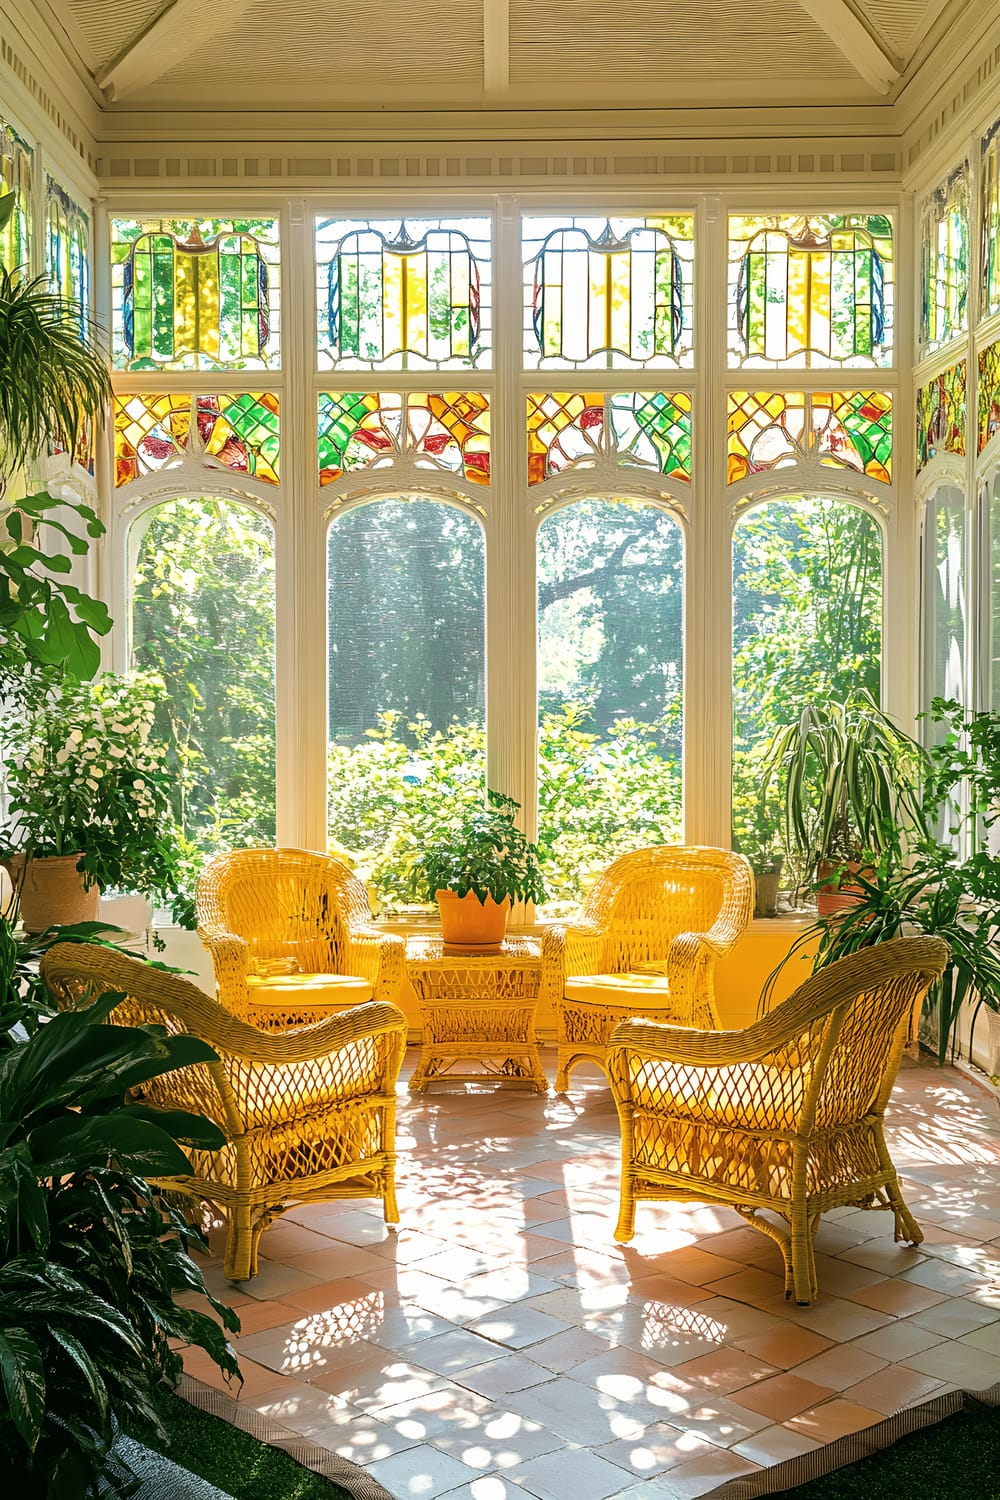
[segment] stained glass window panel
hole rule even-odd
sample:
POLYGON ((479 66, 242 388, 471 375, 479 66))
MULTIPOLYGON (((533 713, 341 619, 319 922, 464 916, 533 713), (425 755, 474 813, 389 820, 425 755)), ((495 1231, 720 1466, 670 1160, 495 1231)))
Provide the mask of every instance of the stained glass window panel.
POLYGON ((384 369, 457 370, 489 366, 491 350, 491 222, 485 217, 454 219, 316 220, 318 347, 319 369, 384 369))
POLYGON ((892 480, 892 398, 888 393, 876 391, 798 392, 731 392, 728 401, 728 483, 736 483, 755 473, 790 467, 811 457, 827 467, 847 467, 886 484, 892 480))
POLYGON ((986 317, 1000 311, 1000 121, 999 119, 981 141, 981 215, 980 222, 981 244, 982 296, 981 317, 986 317))
POLYGON ((829 214, 731 216, 729 220, 729 362, 732 367, 769 368, 788 366, 807 368, 885 366, 892 362, 893 229, 886 214, 829 214))
POLYGON ((167 743, 171 757, 174 818, 180 832, 202 858, 221 849, 243 846, 273 846, 275 839, 275 695, 274 670, 275 584, 273 533, 267 520, 245 505, 197 494, 161 504, 137 517, 131 532, 136 561, 131 600, 131 657, 133 666, 162 675, 170 697, 158 712, 154 732, 167 743))
POLYGON ((980 351, 978 358, 978 451, 982 452, 986 445, 1000 430, 1000 339, 980 351))
POLYGON ((134 371, 264 369, 279 363, 280 258, 278 225, 275 219, 207 219, 112 220, 112 299, 113 361, 116 369, 134 371))
POLYGON ((51 289, 58 295, 80 305, 81 332, 89 309, 89 217, 52 178, 48 176, 46 185, 47 197, 46 268, 51 289))
POLYGON ((671 214, 636 218, 579 216, 570 218, 525 217, 522 224, 522 252, 524 260, 524 364, 532 369, 660 368, 690 366, 693 361, 693 291, 694 223, 692 214, 671 214))
POLYGON ((12 214, 6 225, 0 232, 0 262, 9 271, 23 266, 30 272, 30 254, 32 171, 33 158, 30 147, 0 117, 0 197, 14 193, 15 200, 12 214))
POLYGON ((364 470, 387 469, 408 458, 415 466, 461 476, 475 484, 487 485, 490 477, 490 417, 488 396, 478 392, 406 393, 392 392, 321 393, 318 399, 318 455, 320 483, 326 486, 348 473, 364 470))
POLYGON ((964 162, 927 201, 923 215, 921 252, 922 288, 920 342, 925 351, 936 349, 967 329, 969 250, 968 165, 964 162))
POLYGON ((691 398, 686 392, 534 393, 527 397, 527 435, 529 484, 537 484, 573 468, 589 468, 602 461, 686 481, 691 478, 692 436, 691 398))
POLYGON ((917 472, 941 451, 964 455, 965 451, 966 411, 966 364, 964 360, 947 369, 928 383, 918 388, 916 398, 917 472))
POLYGON ((569 909, 615 855, 645 846, 679 841, 681 835, 684 551, 681 529, 674 518, 653 504, 594 497, 557 509, 541 523, 537 540, 539 844, 546 857, 547 912, 569 909))
POLYGON ((115 449, 115 481, 117 487, 193 456, 203 455, 221 467, 273 484, 278 484, 280 437, 278 396, 267 393, 250 393, 201 395, 175 394, 144 395, 136 393, 116 396, 114 404, 115 449))

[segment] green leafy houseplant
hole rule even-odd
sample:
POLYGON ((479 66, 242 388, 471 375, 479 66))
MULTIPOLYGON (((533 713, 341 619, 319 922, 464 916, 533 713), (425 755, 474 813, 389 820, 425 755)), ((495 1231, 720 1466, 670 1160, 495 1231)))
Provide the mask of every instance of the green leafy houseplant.
MULTIPOLYGON (((5 1399, 0 1410, 0 1447, 11 1493, 47 1499, 133 1493, 134 1479, 111 1450, 118 1431, 125 1428, 140 1437, 162 1435, 154 1398, 161 1383, 177 1384, 182 1360, 170 1340, 199 1345, 232 1377, 239 1372, 224 1330, 238 1330, 236 1315, 210 1297, 189 1250, 205 1245, 200 1232, 189 1227, 145 1178, 186 1174, 191 1168, 179 1142, 211 1150, 224 1144, 216 1125, 200 1116, 154 1110, 129 1099, 130 1091, 166 1071, 214 1058, 211 1049, 191 1036, 170 1036, 160 1027, 125 1028, 106 1024, 119 996, 107 995, 85 1009, 58 1014, 37 1026, 16 1001, 6 1005, 0 1020, 0 1381, 5 1399), (223 1325, 193 1306, 177 1306, 176 1296, 208 1300, 223 1325)), ((11 954, 4 946, 0 958, 9 969, 11 954)))
POLYGON ((463 814, 454 822, 440 826, 437 838, 422 851, 415 864, 423 894, 430 899, 439 889, 450 890, 461 898, 471 893, 483 904, 489 898, 499 904, 505 900, 541 902, 545 896, 536 846, 528 841, 514 821, 520 805, 511 798, 491 790, 487 792, 487 806, 479 805, 463 814))
POLYGON ((162 748, 150 735, 155 709, 166 693, 161 679, 142 675, 123 678, 107 673, 92 683, 67 676, 38 680, 33 701, 5 719, 0 728, 7 750, 8 813, 0 829, 0 843, 37 860, 52 856, 81 855, 77 867, 88 881, 103 889, 120 888, 156 895, 174 884, 176 853, 170 818, 169 781, 162 748))
POLYGON ((865 690, 841 703, 806 703, 797 721, 777 731, 766 762, 765 789, 777 783, 784 803, 784 837, 787 847, 800 857, 806 881, 819 874, 821 885, 839 881, 846 866, 874 862, 884 855, 900 855, 908 831, 921 835, 927 830, 921 792, 924 751, 912 737, 901 731, 865 690))

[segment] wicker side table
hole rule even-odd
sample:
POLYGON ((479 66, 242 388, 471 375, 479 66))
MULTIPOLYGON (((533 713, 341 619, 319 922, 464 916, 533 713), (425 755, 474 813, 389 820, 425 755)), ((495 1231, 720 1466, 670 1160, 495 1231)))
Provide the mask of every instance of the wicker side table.
POLYGON ((479 1082, 489 1079, 526 1085, 545 1093, 549 1084, 541 1065, 535 1030, 535 1016, 541 977, 541 944, 528 938, 508 937, 497 954, 463 954, 447 949, 439 938, 413 937, 407 943, 407 972, 420 1004, 423 1029, 421 1059, 409 1085, 410 1091, 425 1092, 432 1081, 479 1082), (481 1072, 461 1071, 461 1064, 475 1060, 481 1072))

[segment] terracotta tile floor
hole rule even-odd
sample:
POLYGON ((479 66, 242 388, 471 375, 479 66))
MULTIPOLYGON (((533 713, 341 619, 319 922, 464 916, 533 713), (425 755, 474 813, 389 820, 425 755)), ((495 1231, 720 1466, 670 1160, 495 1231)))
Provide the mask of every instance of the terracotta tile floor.
MULTIPOLYGON (((224 1281, 216 1259, 206 1269, 212 1288, 239 1309, 245 1329, 237 1344, 246 1380, 240 1400, 370 1469, 399 1500, 510 1500, 527 1495, 543 1500, 680 1500, 828 1442, 951 1387, 982 1388, 1000 1381, 1000 1114, 995 1101, 952 1070, 905 1062, 888 1117, 890 1146, 910 1204, 928 1236, 917 1252, 893 1244, 891 1215, 842 1209, 826 1217, 817 1240, 822 1297, 808 1310, 785 1303, 778 1249, 729 1210, 699 1205, 638 1206, 635 1241, 616 1246, 618 1139, 614 1104, 597 1074, 575 1073, 570 1095, 542 1097, 485 1085, 401 1096, 398 1132, 401 1226, 387 1232, 373 1203, 359 1202, 293 1210, 265 1233, 259 1278, 235 1288, 224 1281)), ((212 1382, 215 1370, 198 1353, 189 1373, 212 1382)))

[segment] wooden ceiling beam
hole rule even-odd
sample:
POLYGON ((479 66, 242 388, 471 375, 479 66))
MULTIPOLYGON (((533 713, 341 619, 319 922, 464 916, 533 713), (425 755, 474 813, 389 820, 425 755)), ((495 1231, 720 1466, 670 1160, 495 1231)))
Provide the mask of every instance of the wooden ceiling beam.
POLYGON ((209 6, 202 0, 173 0, 166 9, 161 11, 144 30, 95 75, 95 82, 114 99, 133 92, 167 73, 175 66, 224 31, 250 7, 252 0, 216 0, 209 6))
POLYGON ((510 29, 509 0, 483 0, 484 86, 484 93, 493 96, 506 94, 510 85, 510 29))
POLYGON ((886 52, 862 22, 846 0, 799 0, 800 5, 821 28, 856 71, 881 94, 886 94, 901 75, 901 67, 895 58, 886 52))

